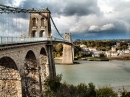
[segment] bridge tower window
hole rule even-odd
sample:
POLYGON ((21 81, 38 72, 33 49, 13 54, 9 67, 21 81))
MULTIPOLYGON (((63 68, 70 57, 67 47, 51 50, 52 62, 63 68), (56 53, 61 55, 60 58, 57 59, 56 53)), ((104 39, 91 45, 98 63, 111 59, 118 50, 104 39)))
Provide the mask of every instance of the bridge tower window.
POLYGON ((35 26, 36 26, 37 22, 36 18, 34 18, 36 17, 32 18, 32 25, 35 26))
POLYGON ((37 32, 36 31, 32 31, 31 36, 32 37, 37 37, 37 32))
POLYGON ((44 26, 44 18, 41 18, 41 26, 44 26))
POLYGON ((45 33, 43 29, 41 32, 40 30, 39 37, 45 37, 45 33))

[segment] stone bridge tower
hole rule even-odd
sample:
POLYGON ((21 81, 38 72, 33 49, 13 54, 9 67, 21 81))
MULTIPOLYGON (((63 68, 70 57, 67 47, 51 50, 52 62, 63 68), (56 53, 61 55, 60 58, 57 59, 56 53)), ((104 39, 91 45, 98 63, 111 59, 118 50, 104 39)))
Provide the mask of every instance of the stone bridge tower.
MULTIPOLYGON (((51 30, 51 24, 50 20, 51 18, 51 14, 50 16, 51 12, 47 9, 46 10, 42 10, 37 12, 33 11, 35 12, 30 12, 30 17, 29 30, 28 37, 33 38, 37 38, 35 37, 39 38, 41 37, 49 39, 47 38, 51 38, 52 33, 51 30)), ((46 44, 42 44, 45 46, 45 52, 47 53, 46 57, 47 55, 47 61, 45 57, 46 56, 39 56, 41 60, 40 63, 40 64, 44 63, 42 64, 46 63, 48 66, 48 75, 51 79, 55 79, 54 78, 56 75, 55 65, 54 61, 53 52, 53 45, 51 40, 48 40, 46 44)), ((42 79, 46 79, 44 78, 42 78, 44 75, 42 75, 43 70, 44 72, 44 67, 41 66, 41 77, 42 83, 45 80, 42 80, 42 79)), ((42 86, 44 86, 43 84, 42 86)), ((44 87, 43 88, 44 90, 44 87)))
MULTIPOLYGON (((74 50, 72 46, 72 45, 63 44, 63 52, 62 63, 65 64, 73 64, 74 56, 74 50)), ((71 33, 65 33, 64 38, 72 43, 71 33)))
MULTIPOLYGON (((52 13, 48 10, 48 8, 43 10, 39 10, 36 12, 34 11, 30 12, 30 16, 29 31, 28 36, 31 38, 40 37, 47 38, 51 38, 52 33, 51 30, 51 24, 50 20, 51 16, 50 14, 52 13)), ((51 41, 48 41, 46 45, 46 51, 48 54, 48 62, 50 63, 48 63, 50 67, 49 68, 50 77, 53 79, 53 77, 57 76, 56 75, 55 66, 53 54, 53 46, 51 41)))
POLYGON ((30 16, 29 31, 29 37, 32 37, 30 38, 35 37, 44 37, 45 38, 46 37, 47 38, 51 36, 51 29, 50 16, 50 12, 47 8, 46 10, 35 12, 30 12, 30 16))

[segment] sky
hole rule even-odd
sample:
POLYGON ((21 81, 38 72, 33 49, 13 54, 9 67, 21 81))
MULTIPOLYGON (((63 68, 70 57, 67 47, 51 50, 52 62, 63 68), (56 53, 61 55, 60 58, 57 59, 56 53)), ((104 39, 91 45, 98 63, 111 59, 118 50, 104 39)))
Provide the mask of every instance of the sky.
MULTIPOLYGON (((24 8, 33 8, 40 9, 47 8, 51 11, 51 15, 59 31, 62 35, 65 33, 71 33, 72 37, 72 39, 83 39, 87 40, 106 39, 130 39, 130 0, 0 0, 0 4, 2 4, 15 7, 24 8)), ((8 33, 10 31, 5 31, 0 25, 0 29, 1 30, 6 32, 4 34, 0 32, 0 36, 8 34, 9 35, 14 35, 15 32, 17 33, 18 31, 22 32, 22 31, 27 33, 28 25, 27 27, 28 17, 27 15, 21 15, 21 16, 17 14, 16 16, 12 15, 12 17, 8 17, 8 19, 12 22, 18 20, 16 21, 22 25, 17 27, 14 27, 16 24, 9 23, 11 25, 9 29, 14 32, 13 34, 8 33)), ((7 19, 6 18, 6 14, 5 17, 0 19, 0 24, 1 25, 2 25, 4 18, 7 19)), ((53 26, 52 27, 52 33, 56 33, 56 32, 53 26)))

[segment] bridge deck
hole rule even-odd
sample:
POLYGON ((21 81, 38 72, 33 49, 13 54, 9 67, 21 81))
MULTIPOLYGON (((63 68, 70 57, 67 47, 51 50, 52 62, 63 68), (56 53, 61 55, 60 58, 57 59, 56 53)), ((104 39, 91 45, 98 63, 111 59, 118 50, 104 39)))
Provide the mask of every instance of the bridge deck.
POLYGON ((0 37, 0 50, 11 49, 9 48, 19 47, 31 45, 36 44, 44 43, 48 43, 49 42, 53 44, 54 43, 62 43, 71 44, 69 41, 61 39, 55 38, 27 38, 13 37, 0 37))

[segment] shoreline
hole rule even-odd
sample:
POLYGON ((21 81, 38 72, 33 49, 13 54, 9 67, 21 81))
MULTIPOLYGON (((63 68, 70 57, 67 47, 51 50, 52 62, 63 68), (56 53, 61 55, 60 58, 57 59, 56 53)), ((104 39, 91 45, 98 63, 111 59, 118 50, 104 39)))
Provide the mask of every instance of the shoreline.
POLYGON ((55 63, 59 65, 72 65, 81 64, 79 62, 75 62, 79 60, 80 61, 82 60, 87 61, 108 61, 115 60, 119 60, 123 61, 124 60, 125 61, 126 60, 130 61, 130 56, 126 56, 128 57, 112 57, 104 58, 106 57, 98 58, 89 57, 87 58, 76 58, 76 60, 74 60, 73 64, 66 64, 62 63, 62 57, 58 57, 54 58, 55 63))

